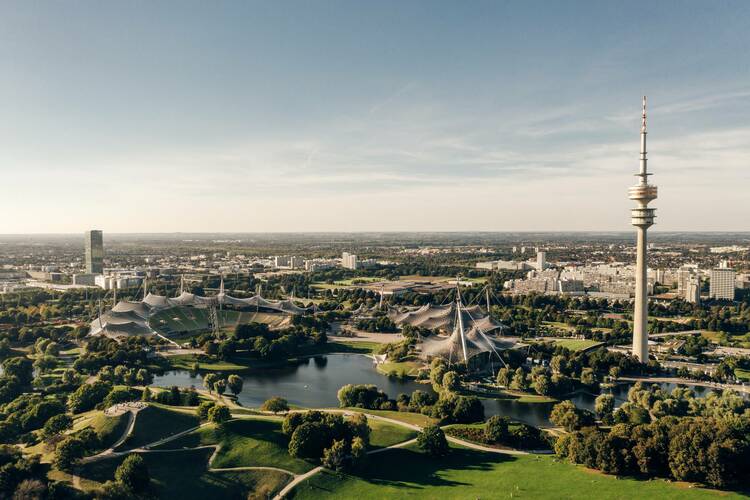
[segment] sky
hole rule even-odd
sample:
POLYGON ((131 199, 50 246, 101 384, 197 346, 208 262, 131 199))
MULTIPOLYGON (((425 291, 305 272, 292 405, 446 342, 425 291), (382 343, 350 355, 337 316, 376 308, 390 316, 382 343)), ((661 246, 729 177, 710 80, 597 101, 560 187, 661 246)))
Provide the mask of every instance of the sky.
POLYGON ((659 191, 656 231, 750 231, 750 1, 658 1, 334 1, 8 1, 0 2, 0 233, 77 233, 93 227, 113 232, 392 231, 630 231, 627 189, 637 181, 641 96, 648 95, 649 167, 659 191))

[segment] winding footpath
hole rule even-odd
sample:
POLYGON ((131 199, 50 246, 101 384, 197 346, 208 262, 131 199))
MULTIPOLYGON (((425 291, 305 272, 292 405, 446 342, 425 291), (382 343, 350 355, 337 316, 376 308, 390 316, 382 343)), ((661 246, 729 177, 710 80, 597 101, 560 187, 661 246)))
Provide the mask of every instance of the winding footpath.
MULTIPOLYGON (((135 408, 128 409, 129 420, 125 430, 120 438, 109 448, 95 455, 82 459, 80 463, 85 464, 135 453, 161 453, 198 450, 213 448, 213 452, 209 458, 207 470, 215 473, 261 470, 273 471, 287 474, 293 478, 273 499, 282 500, 298 485, 313 476, 324 470, 324 466, 318 466, 303 474, 297 474, 291 471, 277 467, 249 466, 222 468, 215 468, 211 466, 221 449, 221 444, 212 444, 199 446, 191 448, 167 449, 152 449, 173 441, 212 424, 207 422, 200 425, 136 448, 128 450, 116 451, 132 434, 135 427, 137 414, 141 409, 135 408)), ((317 411, 332 413, 339 413, 350 416, 356 413, 362 413, 369 419, 385 422, 419 432, 423 430, 421 426, 386 417, 365 412, 359 412, 343 409, 322 409, 317 411)), ((510 449, 501 449, 481 445, 451 436, 446 436, 449 442, 471 449, 484 452, 512 455, 525 455, 530 452, 510 449)), ((413 438, 386 447, 368 451, 368 455, 383 453, 392 450, 406 447, 416 443, 417 439, 413 438)), ((238 420, 258 417, 251 415, 234 416, 233 420, 238 420)), ((77 474, 73 478, 74 485, 80 484, 80 478, 77 474)), ((297 413, 309 410, 292 410, 297 413)))

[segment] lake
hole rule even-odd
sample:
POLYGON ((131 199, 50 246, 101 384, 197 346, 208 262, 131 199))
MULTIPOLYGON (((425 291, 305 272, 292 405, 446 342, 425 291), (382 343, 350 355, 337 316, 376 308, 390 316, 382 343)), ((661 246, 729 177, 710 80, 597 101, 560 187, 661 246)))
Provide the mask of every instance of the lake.
MULTIPOLYGON (((265 369, 241 375, 244 382, 243 389, 237 398, 241 404, 248 407, 257 407, 271 397, 281 396, 294 405, 313 408, 338 407, 337 391, 345 384, 374 384, 394 400, 401 393, 409 394, 417 389, 427 392, 432 392, 431 386, 408 379, 402 380, 386 376, 378 372, 371 358, 357 354, 330 354, 323 356, 303 359, 296 364, 276 369, 265 369)), ((517 421, 540 427, 550 426, 549 414, 555 403, 520 403, 514 400, 483 399, 487 417, 494 415, 503 415, 517 421)), ((204 388, 201 375, 192 375, 188 370, 175 370, 154 378, 154 385, 204 388)), ((576 406, 593 411, 596 394, 579 392, 568 397, 576 406)), ((622 383, 610 389, 618 406, 627 400, 627 392, 633 383, 622 383)), ((690 386, 698 397, 707 395, 710 389, 699 386, 690 386)), ((663 388, 670 391, 677 385, 669 383, 658 383, 663 388)))

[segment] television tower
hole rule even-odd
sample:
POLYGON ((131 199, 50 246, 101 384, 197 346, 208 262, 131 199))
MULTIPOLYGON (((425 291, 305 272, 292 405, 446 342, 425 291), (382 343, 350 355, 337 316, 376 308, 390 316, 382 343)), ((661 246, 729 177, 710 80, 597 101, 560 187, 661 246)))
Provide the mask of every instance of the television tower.
POLYGON ((632 354, 642 363, 648 362, 648 324, 647 320, 648 312, 647 279, 647 229, 654 224, 655 208, 648 208, 648 203, 657 198, 657 187, 648 183, 647 161, 646 146, 646 99, 644 95, 643 100, 640 157, 640 171, 636 176, 640 178, 637 184, 629 189, 629 199, 637 201, 637 208, 631 209, 631 224, 637 228, 637 250, 633 343, 632 354))

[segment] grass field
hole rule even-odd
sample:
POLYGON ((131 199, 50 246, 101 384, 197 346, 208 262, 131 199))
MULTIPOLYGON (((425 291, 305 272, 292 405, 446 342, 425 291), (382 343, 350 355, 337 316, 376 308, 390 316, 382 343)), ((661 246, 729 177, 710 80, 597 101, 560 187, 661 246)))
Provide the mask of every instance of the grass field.
POLYGON ((334 342, 328 342, 326 352, 333 353, 352 353, 367 354, 378 353, 383 344, 375 342, 361 341, 353 341, 349 342, 341 340, 338 340, 334 342))
MULTIPOLYGON (((366 469, 357 475, 338 475, 327 471, 313 476, 293 490, 290 499, 371 499, 396 498, 445 499, 536 498, 572 499, 588 498, 607 499, 653 498, 668 499, 717 498, 724 494, 659 480, 645 481, 621 479, 560 462, 551 456, 532 455, 512 456, 454 448, 449 456, 443 459, 432 459, 411 447, 393 450, 369 457, 366 469)), ((740 498, 740 495, 726 494, 723 498, 740 498)))
POLYGON ((383 374, 389 375, 394 372, 396 376, 403 377, 417 377, 419 370, 425 363, 414 361, 404 361, 402 362, 389 362, 381 363, 376 365, 377 371, 383 374))
POLYGON ((247 370, 248 366, 229 361, 216 360, 207 362, 199 361, 196 355, 189 354, 187 355, 182 355, 170 356, 168 359, 171 365, 175 369, 180 369, 191 370, 194 363, 198 363, 200 370, 223 372, 235 372, 247 370))
POLYGON ((150 405, 137 414, 132 435, 118 449, 119 451, 137 448, 200 425, 197 416, 150 405))
POLYGON ((281 420, 265 418, 233 420, 227 424, 225 430, 221 431, 212 426, 204 427, 194 432, 155 448, 163 450, 174 450, 212 444, 220 444, 221 448, 212 464, 212 468, 253 467, 261 466, 272 467, 277 467, 297 473, 304 473, 313 468, 311 464, 305 461, 291 457, 287 452, 288 438, 281 432, 281 420))
POLYGON ((98 434, 101 444, 101 450, 107 449, 113 445, 122 435, 125 431, 129 418, 127 413, 116 417, 109 417, 104 415, 103 412, 100 412, 94 416, 86 426, 91 428, 98 434))
POLYGON ((388 418, 413 425, 422 426, 434 425, 437 421, 430 417, 418 413, 404 412, 385 410, 373 410, 349 407, 346 410, 372 414, 375 415, 388 418))
POLYGON ((602 343, 594 340, 582 339, 560 339, 555 341, 556 344, 575 352, 576 351, 587 349, 593 346, 602 343))
POLYGON ((399 425, 373 419, 369 419, 368 424, 371 430, 370 439, 370 447, 374 449, 387 447, 416 437, 417 432, 399 425))
POLYGON ((750 381, 750 371, 741 369, 736 367, 735 372, 735 376, 738 379, 742 381, 750 381))
MULTIPOLYGON (((291 479, 289 475, 274 471, 251 471, 215 473, 207 471, 207 462, 213 450, 208 449, 161 453, 148 453, 142 454, 151 475, 154 498, 178 498, 182 500, 203 500, 208 498, 237 499, 260 498, 270 498, 277 492, 291 479)), ((85 465, 79 475, 86 480, 81 483, 90 489, 97 484, 113 479, 115 469, 126 457, 122 456, 85 465)))

